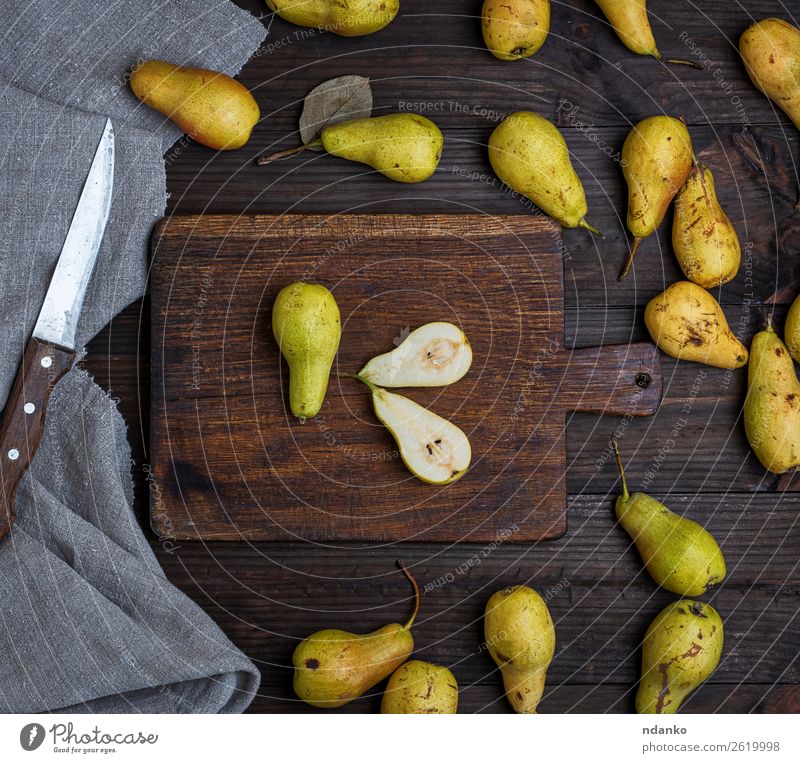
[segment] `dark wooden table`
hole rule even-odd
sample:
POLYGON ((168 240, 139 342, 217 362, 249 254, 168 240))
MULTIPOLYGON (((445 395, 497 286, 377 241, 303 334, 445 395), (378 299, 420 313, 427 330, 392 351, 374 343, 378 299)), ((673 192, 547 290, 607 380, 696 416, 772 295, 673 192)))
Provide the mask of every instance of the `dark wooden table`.
MULTIPOLYGON (((737 38, 752 20, 777 15, 799 22, 800 1, 650 0, 653 28, 664 55, 702 59, 706 68, 668 67, 625 51, 590 0, 553 1, 551 36, 534 59, 511 64, 495 61, 482 47, 478 19, 481 2, 403 0, 401 17, 378 35, 350 40, 273 21, 269 38, 240 75, 261 104, 263 118, 246 148, 220 155, 195 144, 177 145, 167 156, 170 213, 409 212, 531 214, 492 178, 485 143, 500 114, 533 108, 562 126, 589 198, 589 219, 607 233, 603 242, 576 230, 564 232, 568 347, 646 339, 641 306, 680 275, 669 244, 670 218, 641 248, 633 274, 621 285, 614 280, 626 254, 625 191, 616 155, 632 122, 659 112, 685 117, 698 155, 714 169, 721 200, 739 232, 745 254, 741 273, 720 295, 732 328, 747 342, 772 311, 779 325, 800 287, 800 211, 794 210, 798 192, 798 132, 750 83, 736 53, 737 38), (259 169, 251 161, 260 153, 294 145, 302 97, 317 83, 347 72, 371 77, 377 114, 414 109, 437 121, 445 135, 445 152, 436 176, 418 187, 395 184, 349 163, 317 154, 259 169)), ((613 517, 616 472, 606 444, 615 432, 628 464, 628 478, 709 527, 722 544, 728 563, 728 580, 709 598, 725 619, 726 644, 719 670, 685 706, 693 712, 799 711, 800 707, 800 541, 798 481, 766 474, 748 449, 741 418, 746 371, 731 373, 663 357, 665 396, 659 415, 643 420, 575 414, 567 421, 569 530, 561 540, 530 545, 504 544, 484 556, 482 546, 415 544, 334 547, 297 543, 174 543, 147 531, 169 578, 202 606, 261 669, 264 679, 252 711, 310 712, 292 696, 290 662, 296 640, 323 626, 363 630, 406 618, 410 591, 393 562, 403 557, 426 589, 415 635, 418 657, 450 665, 460 682, 462 711, 507 712, 496 668, 482 647, 482 610, 491 592, 510 583, 529 583, 546 595, 556 624, 558 645, 541 711, 632 712, 642 636, 652 616, 675 597, 655 588, 613 517)), ((135 457, 137 510, 146 529, 148 496, 149 304, 146 299, 123 312, 91 345, 85 364, 121 403, 135 457)), ((345 709, 366 713, 378 709, 380 689, 345 709)), ((256 14, 266 11, 261 0, 240 3, 256 14)))

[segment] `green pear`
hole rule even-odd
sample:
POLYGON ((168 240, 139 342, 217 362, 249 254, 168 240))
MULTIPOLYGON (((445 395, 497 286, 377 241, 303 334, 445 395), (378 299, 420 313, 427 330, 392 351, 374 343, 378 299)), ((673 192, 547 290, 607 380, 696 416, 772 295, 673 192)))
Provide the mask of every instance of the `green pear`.
POLYGON ((323 402, 329 379, 331 367, 338 348, 341 332, 340 314, 336 301, 328 289, 321 285, 298 282, 284 287, 277 296, 272 313, 272 327, 275 338, 289 366, 290 384, 290 407, 293 414, 301 420, 312 418, 318 414, 323 402))
POLYGON ((786 344, 794 360, 800 363, 800 296, 798 296, 793 303, 786 318, 784 336, 786 344))
POLYGON ((622 280, 629 272, 642 239, 652 235, 661 224, 671 202, 688 178, 693 166, 693 153, 690 135, 684 123, 677 119, 666 116, 654 116, 643 120, 633 127, 626 138, 622 152, 623 173, 628 187, 628 202, 627 225, 634 239, 629 255, 617 280, 622 280))
POLYGON ((647 13, 646 0, 596 0, 621 42, 630 50, 639 55, 648 55, 666 63, 687 65, 697 67, 695 63, 689 61, 677 59, 664 59, 657 47, 647 13))
POLYGON ((137 66, 131 74, 130 85, 137 98, 169 118, 193 139, 202 144, 218 150, 229 150, 241 147, 248 141, 253 127, 260 119, 260 110, 251 93, 241 84, 225 74, 211 70, 185 67, 158 60, 148 60, 137 66))
POLYGON ((539 50, 546 40, 550 24, 550 0, 485 0, 482 9, 482 30, 485 43, 489 51, 497 58, 504 61, 512 61, 531 56, 539 50))
POLYGON ((642 676, 636 698, 636 712, 642 714, 665 714, 676 713, 687 695, 705 681, 717 667, 723 647, 723 622, 716 610, 704 602, 683 599, 669 605, 653 620, 644 637, 642 660, 642 676))
POLYGON ((788 349, 770 326, 757 334, 752 341, 748 374, 748 390, 744 408, 744 420, 747 437, 754 452, 765 469, 776 474, 797 470, 800 465, 800 384, 788 349))
POLYGON ((741 261, 741 250, 739 240, 733 225, 719 204, 711 171, 703 165, 697 165, 692 170, 688 179, 675 198, 672 242, 677 259, 687 279, 707 289, 713 288, 732 280, 738 272, 741 261))
POLYGON ((395 17, 399 9, 399 0, 266 0, 267 6, 288 22, 302 26, 323 29, 342 36, 360 36, 372 34, 388 25, 395 17))
POLYGON ((402 564, 398 563, 413 587, 415 603, 413 613, 405 625, 393 623, 366 634, 357 634, 337 629, 327 629, 316 632, 302 641, 293 652, 294 690, 300 699, 313 706, 329 708, 340 707, 359 697, 393 672, 408 659, 413 650, 414 643, 411 629, 419 609, 420 600, 418 587, 412 575, 402 564))
POLYGON ((768 97, 789 116, 796 128, 800 129, 800 29, 781 19, 767 18, 752 25, 741 35, 739 49, 749 76, 757 88, 768 97))
POLYGON ((500 667, 506 694, 514 710, 518 713, 535 713, 544 690, 547 670, 553 658, 555 650, 555 629, 545 601, 537 592, 526 586, 512 586, 497 592, 487 602, 484 619, 484 634, 487 647, 495 663, 500 667))
POLYGON ((441 485, 451 483, 462 477, 468 468, 471 460, 471 448, 467 436, 455 425, 406 397, 385 390, 358 376, 371 390, 373 406, 377 417, 385 425, 396 441, 402 460, 413 475, 424 482, 441 485))
POLYGON ((415 329, 394 350, 371 359, 361 370, 357 376, 380 387, 433 387, 449 385, 461 379, 468 371, 472 362, 472 349, 464 333, 450 322, 432 322, 415 329))
POLYGON ((681 281, 673 284, 647 304, 644 317, 647 328, 654 342, 661 350, 675 358, 702 363, 724 369, 735 369, 744 366, 748 359, 748 351, 733 333, 719 304, 709 292, 689 281, 681 281))
POLYGON ((726 565, 721 549, 712 535, 698 523, 674 513, 661 502, 643 492, 629 493, 619 452, 615 441, 613 445, 623 490, 616 502, 615 509, 618 522, 633 540, 651 577, 660 586, 674 593, 684 596, 698 596, 703 594, 712 586, 721 582, 726 575, 726 565))
POLYGON ((538 114, 528 111, 512 113, 498 125, 490 136, 488 146, 489 158, 494 171, 502 182, 518 193, 533 201, 541 210, 566 228, 582 227, 600 236, 599 231, 584 220, 588 209, 584 189, 572 165, 567 145, 562 135, 553 123, 538 114))
POLYGON ((390 179, 406 183, 419 183, 430 177, 436 169, 442 154, 443 138, 439 128, 430 120, 418 114, 400 113, 374 117, 337 122, 324 128, 320 135, 322 147, 332 155, 369 165, 390 179))
POLYGON ((418 660, 412 660, 403 664, 392 674, 384 693, 381 706, 381 714, 453 714, 457 712, 458 698, 458 685, 451 671, 446 667, 418 660))

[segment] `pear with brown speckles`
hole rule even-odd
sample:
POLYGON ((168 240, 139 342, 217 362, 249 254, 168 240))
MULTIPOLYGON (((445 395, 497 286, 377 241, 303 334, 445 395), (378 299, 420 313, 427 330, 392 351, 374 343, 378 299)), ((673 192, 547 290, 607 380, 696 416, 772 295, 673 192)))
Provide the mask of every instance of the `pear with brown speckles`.
POLYGON ((745 428, 749 442, 760 462, 768 471, 779 474, 800 469, 800 385, 789 350, 770 326, 753 337, 748 372, 748 392, 744 408, 745 428))
POLYGON ((708 679, 718 665, 723 646, 723 622, 716 610, 704 602, 683 599, 669 605, 659 613, 648 628, 644 638, 642 658, 642 676, 636 698, 636 712, 642 714, 670 714, 677 713, 681 704, 690 693, 708 679))
POLYGON ((385 690, 381 706, 381 714, 453 714, 457 712, 458 698, 458 687, 455 677, 447 667, 418 660, 410 660, 399 667, 392 675, 385 690))
POLYGON ((735 369, 746 365, 748 357, 747 350, 732 332, 720 306, 711 294, 701 287, 688 281, 680 281, 672 285, 649 302, 645 310, 645 322, 652 339, 661 350, 675 358, 697 362, 724 369, 735 369))
POLYGON ((412 653, 414 645, 411 629, 419 609, 419 589, 412 575, 402 564, 398 563, 414 588, 415 607, 412 615, 405 625, 394 623, 365 634, 357 634, 337 629, 324 629, 305 638, 296 648, 293 655, 294 675, 294 691, 300 699, 313 706, 327 708, 341 707, 360 696, 396 670, 412 653))

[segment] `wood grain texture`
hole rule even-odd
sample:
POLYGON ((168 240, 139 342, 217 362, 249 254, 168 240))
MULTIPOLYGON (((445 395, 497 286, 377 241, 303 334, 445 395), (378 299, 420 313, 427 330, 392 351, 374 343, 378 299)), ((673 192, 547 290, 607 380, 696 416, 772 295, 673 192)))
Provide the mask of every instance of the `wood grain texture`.
POLYGON ((646 416, 656 411, 661 395, 659 356, 651 344, 564 352, 560 236, 550 223, 538 218, 467 216, 204 217, 172 218, 156 230, 152 281, 154 312, 153 377, 154 383, 153 474, 163 488, 153 512, 154 528, 182 538, 240 539, 492 541, 498 534, 526 541, 563 534, 566 503, 564 421, 568 409, 646 416), (369 358, 393 347, 405 332, 431 320, 447 320, 461 326, 472 343, 475 360, 468 377, 451 387, 408 391, 411 398, 458 424, 470 437, 474 462, 466 475, 447 487, 425 485, 406 471, 390 433, 375 420, 367 388, 345 375, 356 373, 369 358), (286 409, 287 372, 270 329, 272 304, 279 289, 300 279, 329 286, 342 312, 343 334, 324 408, 315 419, 300 425, 286 409))
MULTIPOLYGON (((787 305, 800 290, 800 216, 795 210, 800 142, 788 119, 749 83, 734 46, 751 20, 793 11, 791 4, 762 0, 734 3, 703 0, 648 3, 655 36, 665 55, 687 56, 684 30, 707 58, 704 71, 664 66, 626 51, 590 0, 553 1, 552 36, 534 58, 509 65, 494 60, 482 47, 477 19, 481 0, 431 0, 422 10, 404 2, 398 19, 375 36, 348 40, 300 29, 275 18, 259 55, 246 65, 239 78, 254 91, 264 116, 246 149, 220 153, 182 142, 166 153, 170 213, 371 213, 532 215, 530 207, 497 185, 486 157, 486 141, 500 114, 531 108, 556 119, 567 140, 589 201, 590 219, 607 233, 603 242, 578 231, 565 231, 564 263, 566 348, 646 341, 641 307, 680 274, 670 244, 671 215, 640 251, 633 274, 621 285, 615 279, 626 252, 625 187, 615 159, 631 123, 660 111, 686 116, 696 151, 715 173, 717 191, 746 251, 741 274, 718 292, 732 326, 746 344, 773 308, 780 327, 787 305), (357 165, 317 153, 258 169, 252 162, 259 153, 294 145, 302 96, 320 81, 347 72, 371 77, 377 114, 413 107, 443 126, 445 149, 439 171, 423 185, 400 187, 357 165)), ((623 533, 611 523, 616 471, 606 452, 609 434, 618 433, 630 480, 710 527, 725 549, 730 575, 716 599, 732 643, 718 672, 685 704, 685 712, 794 712, 800 707, 797 612, 800 493, 779 491, 781 481, 764 473, 747 447, 740 416, 745 373, 731 375, 661 356, 665 399, 658 415, 644 420, 575 413, 567 418, 568 526, 564 537, 543 544, 503 544, 476 568, 467 564, 484 545, 406 543, 372 547, 273 542, 200 544, 148 534, 170 580, 198 601, 262 670, 263 684, 251 712, 316 712, 292 697, 289 661, 295 641, 322 626, 367 627, 398 619, 406 612, 408 591, 393 566, 397 556, 412 561, 425 586, 464 565, 458 586, 446 594, 433 590, 424 596, 424 623, 415 636, 422 649, 453 668, 462 686, 461 712, 508 712, 496 674, 486 657, 474 654, 481 640, 478 619, 492 586, 527 580, 544 592, 565 577, 589 595, 570 601, 559 591, 553 608, 574 610, 569 631, 558 636, 577 640, 558 656, 541 712, 633 712, 638 645, 647 623, 664 604, 623 533), (613 616, 620 597, 639 615, 635 622, 613 616), (594 638, 595 618, 600 612, 604 638, 594 638), (690 411, 676 438, 671 435, 689 403, 690 411)), ((151 456, 149 452, 149 303, 124 311, 93 343, 85 365, 120 402, 136 457, 136 510, 147 527, 151 456)), ((344 708, 343 712, 375 712, 381 700, 378 693, 344 708)), ((263 0, 238 0, 256 15, 264 13, 263 0)))

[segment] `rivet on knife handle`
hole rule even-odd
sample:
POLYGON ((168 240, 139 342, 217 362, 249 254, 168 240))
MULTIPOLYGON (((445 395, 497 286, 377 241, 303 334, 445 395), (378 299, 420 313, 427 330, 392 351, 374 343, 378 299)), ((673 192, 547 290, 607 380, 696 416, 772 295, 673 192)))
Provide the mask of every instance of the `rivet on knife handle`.
POLYGON ((55 385, 71 367, 75 358, 74 352, 34 339, 29 344, 6 406, 0 426, 0 521, 0 539, 10 531, 14 518, 14 504, 17 488, 35 455, 44 430, 48 401, 55 385))

